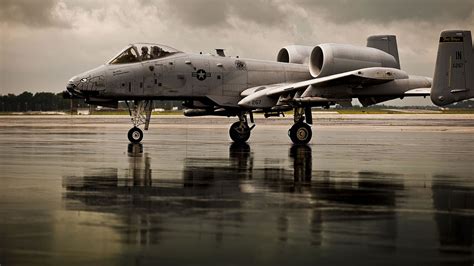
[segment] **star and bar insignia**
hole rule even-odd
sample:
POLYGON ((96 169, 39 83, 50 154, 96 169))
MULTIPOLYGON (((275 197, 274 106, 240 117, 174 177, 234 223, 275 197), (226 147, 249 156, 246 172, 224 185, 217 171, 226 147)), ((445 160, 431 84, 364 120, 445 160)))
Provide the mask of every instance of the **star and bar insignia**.
POLYGON ((203 81, 208 77, 211 77, 211 73, 206 73, 206 71, 202 69, 197 70, 196 72, 192 72, 192 77, 196 77, 198 80, 203 81))

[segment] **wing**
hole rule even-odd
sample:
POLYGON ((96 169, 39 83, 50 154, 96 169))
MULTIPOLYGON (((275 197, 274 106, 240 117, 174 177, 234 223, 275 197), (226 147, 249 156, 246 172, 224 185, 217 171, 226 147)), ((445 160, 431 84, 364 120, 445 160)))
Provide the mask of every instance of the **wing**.
MULTIPOLYGON (((392 81, 395 79, 408 78, 408 75, 404 72, 400 70, 391 68, 367 68, 346 72, 325 77, 308 80, 289 84, 289 83, 274 84, 250 88, 241 93, 243 99, 239 102, 239 106, 249 108, 270 108, 278 104, 279 97, 300 91, 305 90, 310 86, 315 87, 329 87, 343 84, 353 86, 363 86, 380 84, 392 81)), ((324 99, 311 99, 314 100, 328 101, 328 99, 324 99)))
POLYGON ((408 75, 404 72, 400 70, 391 68, 367 68, 346 72, 325 77, 308 80, 287 85, 271 91, 267 93, 268 96, 277 95, 284 93, 298 90, 309 86, 320 87, 329 87, 343 84, 362 85, 372 85, 379 84, 402 78, 408 78, 408 75))

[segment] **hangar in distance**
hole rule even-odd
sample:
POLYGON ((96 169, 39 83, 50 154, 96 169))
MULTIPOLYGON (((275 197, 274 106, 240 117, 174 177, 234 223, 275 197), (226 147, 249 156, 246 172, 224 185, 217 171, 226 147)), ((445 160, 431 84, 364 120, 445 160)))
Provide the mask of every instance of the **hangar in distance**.
POLYGON ((71 78, 64 93, 66 98, 81 98, 90 104, 117 108, 119 101, 125 101, 129 109, 133 126, 127 134, 131 143, 139 143, 143 137, 142 125, 148 131, 154 100, 181 100, 185 109, 184 116, 199 116, 212 115, 237 117, 237 121, 230 126, 229 135, 234 142, 246 142, 255 126, 253 113, 263 113, 265 117, 279 116, 288 111, 294 111, 294 122, 287 133, 295 144, 307 144, 311 139, 312 107, 329 107, 336 104, 349 105, 355 97, 365 106, 371 105, 396 98, 430 96, 434 103, 440 106, 474 97, 473 49, 470 31, 453 30, 441 32, 434 78, 409 75, 401 69, 396 38, 392 35, 368 36, 366 47, 345 44, 325 43, 314 47, 295 45, 285 46, 277 53, 277 62, 226 56, 220 48, 216 54, 195 54, 183 52, 165 45, 146 43, 130 44, 105 64, 71 78))

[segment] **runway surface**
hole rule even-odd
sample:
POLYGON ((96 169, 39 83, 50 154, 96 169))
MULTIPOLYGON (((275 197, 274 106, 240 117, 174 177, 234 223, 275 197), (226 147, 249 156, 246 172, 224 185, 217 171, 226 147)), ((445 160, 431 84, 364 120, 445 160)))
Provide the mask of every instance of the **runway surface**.
POLYGON ((312 141, 309 146, 293 146, 286 134, 292 118, 258 120, 248 145, 232 145, 228 136, 228 128, 235 118, 185 118, 177 116, 152 117, 152 124, 141 145, 130 145, 126 137, 130 125, 128 116, 0 116, 0 265, 336 265, 472 265, 474 260, 474 115, 354 115, 316 114, 312 141))

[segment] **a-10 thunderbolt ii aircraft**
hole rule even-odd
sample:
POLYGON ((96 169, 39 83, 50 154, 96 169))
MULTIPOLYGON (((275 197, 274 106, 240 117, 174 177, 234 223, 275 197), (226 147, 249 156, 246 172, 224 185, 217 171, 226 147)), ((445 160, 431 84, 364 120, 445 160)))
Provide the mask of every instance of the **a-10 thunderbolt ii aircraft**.
POLYGON ((306 144, 311 140, 312 107, 328 107, 336 104, 349 105, 353 98, 358 98, 363 105, 367 106, 393 99, 411 96, 430 96, 435 104, 443 105, 473 97, 473 51, 470 31, 446 31, 441 33, 434 82, 430 78, 409 75, 400 68, 396 37, 392 35, 368 36, 366 47, 343 44, 325 43, 314 47, 293 45, 282 48, 278 53, 276 62, 225 56, 222 49, 217 49, 217 55, 186 53, 164 45, 143 43, 129 45, 104 65, 71 78, 64 93, 65 97, 82 98, 90 104, 117 108, 119 101, 125 101, 129 109, 133 126, 127 134, 131 143, 139 143, 144 136, 139 126, 144 125, 144 130, 148 129, 154 100, 183 100, 184 116, 196 116, 213 115, 238 117, 238 121, 231 125, 229 135, 234 142, 247 142, 254 125, 253 113, 260 112, 266 117, 279 116, 290 110, 294 110, 294 123, 287 133, 295 144, 306 144))

